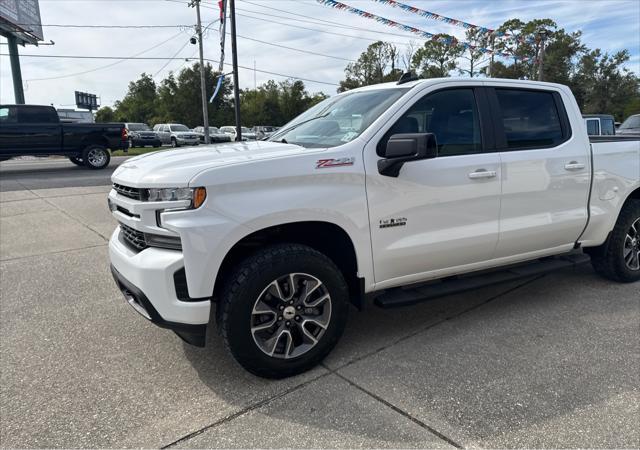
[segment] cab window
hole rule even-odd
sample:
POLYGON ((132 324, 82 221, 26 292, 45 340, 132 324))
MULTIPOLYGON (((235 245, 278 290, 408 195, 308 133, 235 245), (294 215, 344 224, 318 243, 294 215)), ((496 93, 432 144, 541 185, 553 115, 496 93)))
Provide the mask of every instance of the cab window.
POLYGON ((479 118, 473 89, 466 88, 464 89, 448 89, 428 94, 414 104, 391 128, 378 145, 378 154, 382 156, 384 147, 392 135, 408 133, 431 133, 435 135, 438 147, 438 157, 443 157, 482 153, 482 143, 479 118))

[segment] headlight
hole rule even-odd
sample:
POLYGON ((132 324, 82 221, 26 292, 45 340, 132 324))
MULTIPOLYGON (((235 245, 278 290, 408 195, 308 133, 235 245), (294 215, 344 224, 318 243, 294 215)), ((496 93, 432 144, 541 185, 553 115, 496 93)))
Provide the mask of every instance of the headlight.
POLYGON ((152 202, 180 201, 187 200, 191 202, 190 208, 195 209, 200 207, 204 202, 206 198, 206 190, 203 186, 196 188, 151 188, 146 190, 147 197, 146 200, 152 202))

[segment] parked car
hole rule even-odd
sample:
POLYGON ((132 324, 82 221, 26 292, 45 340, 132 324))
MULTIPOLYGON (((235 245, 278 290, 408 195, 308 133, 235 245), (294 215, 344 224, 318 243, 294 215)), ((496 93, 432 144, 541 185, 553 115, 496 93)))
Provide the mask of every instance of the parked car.
POLYGON ((161 145, 161 141, 157 133, 150 128, 146 123, 125 123, 129 138, 130 147, 134 147, 138 146, 143 147, 147 146, 160 147, 161 145))
POLYGON ((617 134, 624 135, 640 135, 640 114, 636 114, 628 117, 620 126, 617 130, 617 134))
MULTIPOLYGON (((258 136, 247 127, 241 127, 242 137, 242 141, 256 140, 258 136)), ((220 128, 220 131, 231 136, 231 140, 234 141, 236 140, 236 126, 224 126, 220 128)))
POLYGON ((182 124, 156 124, 153 129, 158 135, 162 144, 169 144, 173 147, 178 147, 184 145, 197 145, 201 142, 198 134, 192 131, 186 126, 182 124))
POLYGON ((0 105, 0 160, 5 160, 15 156, 31 155, 36 156, 60 155, 68 157, 74 164, 92 169, 102 169, 108 166, 110 159, 110 150, 128 150, 128 138, 125 126, 121 123, 61 123, 56 109, 50 106, 30 105, 0 105))
POLYGON ((278 130, 278 127, 272 126, 255 126, 250 130, 256 134, 257 138, 261 140, 270 137, 274 132, 278 130))
POLYGON ((615 123, 614 117, 612 115, 604 114, 585 114, 583 116, 587 129, 588 136, 611 136, 616 134, 615 123))
POLYGON ((350 301, 362 309, 371 300, 383 308, 412 304, 434 296, 475 289, 492 282, 507 281, 591 261, 597 273, 617 282, 640 281, 640 137, 588 137, 579 108, 569 88, 558 84, 516 80, 446 78, 387 83, 351 90, 324 100, 283 127, 267 141, 228 144, 224 152, 160 152, 131 159, 113 172, 109 200, 114 218, 120 223, 108 243, 113 275, 128 302, 149 321, 173 330, 188 342, 202 346, 210 320, 216 323, 226 347, 241 365, 258 376, 279 378, 300 373, 318 364, 334 348, 346 325, 350 301))
MULTIPOLYGON (((217 127, 209 127, 210 143, 230 142, 232 139, 230 135, 226 133, 221 132, 217 127)), ((204 136, 204 126, 199 126, 192 131, 198 133, 201 143, 205 143, 204 136)))

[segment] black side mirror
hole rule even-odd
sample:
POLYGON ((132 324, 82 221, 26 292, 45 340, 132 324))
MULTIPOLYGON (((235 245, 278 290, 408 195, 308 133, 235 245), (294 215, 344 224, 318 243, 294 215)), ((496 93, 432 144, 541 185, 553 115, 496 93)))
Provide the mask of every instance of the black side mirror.
POLYGON ((437 158, 437 142, 434 134, 430 133, 411 133, 409 134, 395 134, 390 137, 385 150, 383 159, 378 160, 378 169, 380 174, 392 177, 398 177, 400 170, 405 162, 428 159, 437 158))

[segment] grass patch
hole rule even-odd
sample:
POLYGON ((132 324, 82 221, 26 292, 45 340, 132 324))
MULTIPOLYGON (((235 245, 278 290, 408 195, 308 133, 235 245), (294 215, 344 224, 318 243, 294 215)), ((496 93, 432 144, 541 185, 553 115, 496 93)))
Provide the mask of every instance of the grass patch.
POLYGON ((127 153, 121 150, 113 151, 111 156, 134 156, 152 152, 162 150, 162 147, 158 148, 148 147, 141 147, 137 148, 130 148, 127 153))

